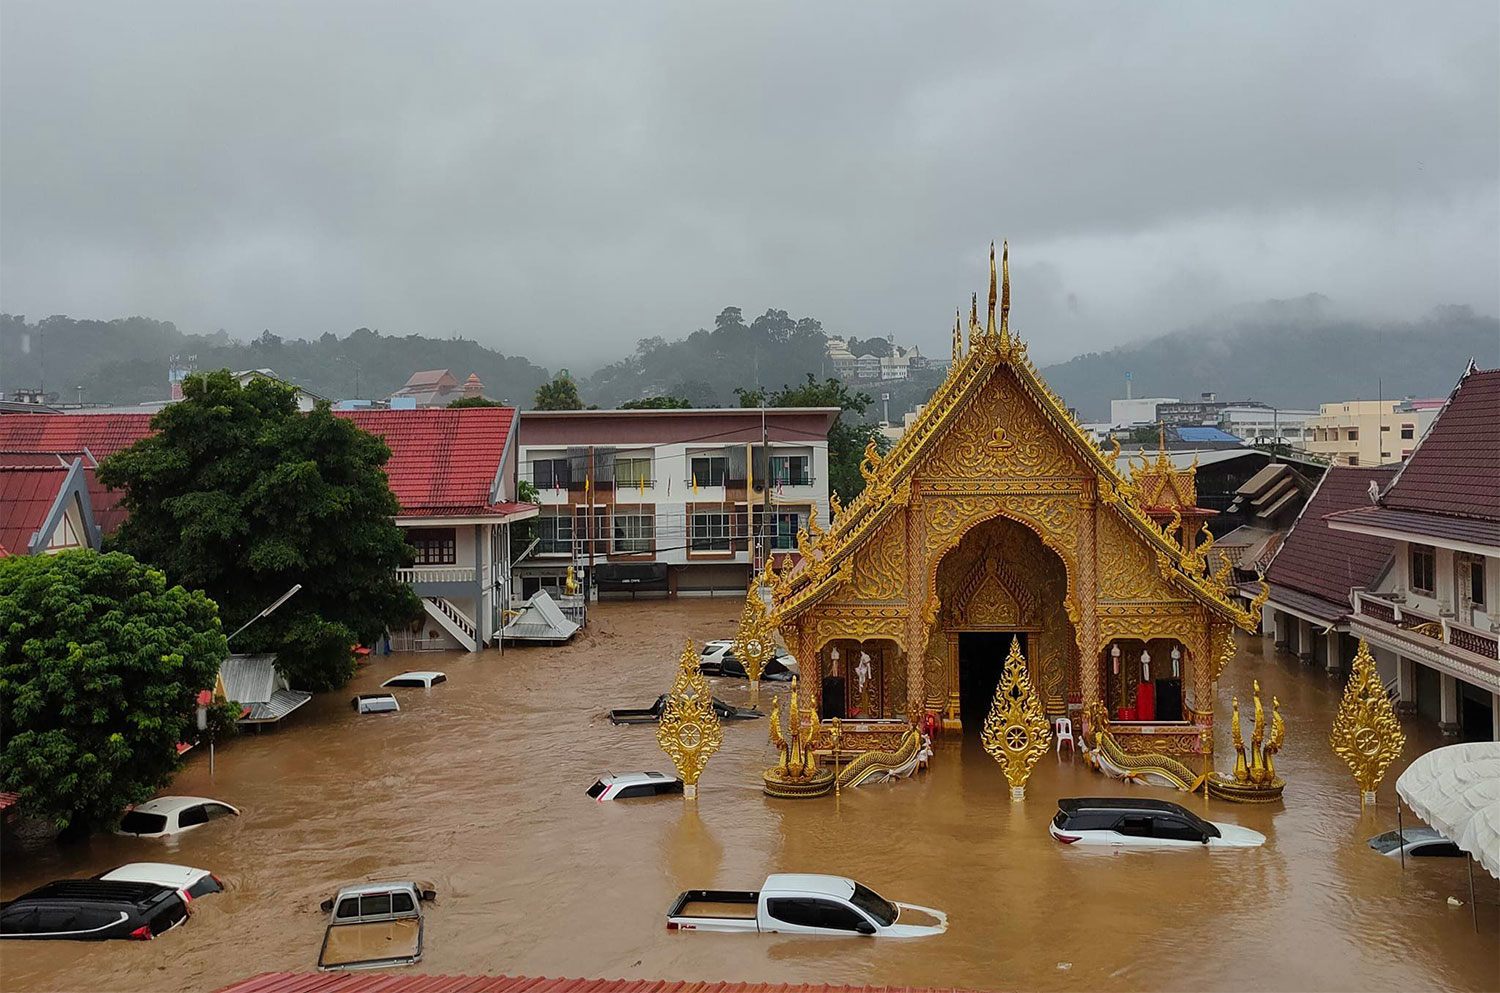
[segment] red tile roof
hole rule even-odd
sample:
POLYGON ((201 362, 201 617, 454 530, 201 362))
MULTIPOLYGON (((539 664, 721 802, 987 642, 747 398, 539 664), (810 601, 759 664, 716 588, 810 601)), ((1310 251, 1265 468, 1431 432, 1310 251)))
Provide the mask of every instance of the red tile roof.
POLYGON ((1446 405, 1417 446, 1380 502, 1386 508, 1500 521, 1500 370, 1479 370, 1471 367, 1455 388, 1446 405))
POLYGON ((234 983, 217 993, 941 993, 934 988, 871 986, 857 987, 814 984, 724 983, 678 981, 605 979, 556 979, 532 977, 349 973, 266 973, 234 983))
POLYGON ((22 465, 0 466, 0 555, 27 555, 32 538, 55 503, 69 472, 69 466, 54 463, 50 465, 22 465))
POLYGON ((150 433, 152 413, 127 413, 92 414, 70 413, 35 414, 31 413, 0 415, 0 451, 76 452, 86 448, 99 461, 133 444, 150 433))
POLYGON ((1269 565, 1266 578, 1275 586, 1314 596, 1337 609, 1336 617, 1349 612, 1348 595, 1353 586, 1371 586, 1390 558, 1394 547, 1391 540, 1333 531, 1325 519, 1329 514, 1370 505, 1369 486, 1372 480, 1380 487, 1389 483, 1396 467, 1332 467, 1328 469, 1269 565))
POLYGON ((350 420, 362 429, 383 438, 393 454, 386 468, 390 486, 402 505, 402 517, 470 516, 504 514, 522 508, 491 504, 491 494, 517 413, 507 406, 446 409, 334 411, 336 415, 350 420))

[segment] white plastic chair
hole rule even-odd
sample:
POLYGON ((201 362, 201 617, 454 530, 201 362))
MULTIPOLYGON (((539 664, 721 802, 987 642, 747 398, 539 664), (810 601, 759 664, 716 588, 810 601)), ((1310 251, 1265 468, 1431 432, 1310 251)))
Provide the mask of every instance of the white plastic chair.
POLYGON ((1056 740, 1056 755, 1060 759, 1061 748, 1065 741, 1072 752, 1075 748, 1071 719, 1067 717, 1055 717, 1054 722, 1054 732, 1056 740))

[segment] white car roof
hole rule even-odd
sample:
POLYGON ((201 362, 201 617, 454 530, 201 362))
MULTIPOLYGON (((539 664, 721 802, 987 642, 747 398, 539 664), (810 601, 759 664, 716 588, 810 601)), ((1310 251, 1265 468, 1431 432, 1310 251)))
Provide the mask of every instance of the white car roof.
POLYGON ((730 640, 713 640, 706 642, 705 649, 712 649, 726 647, 732 647, 734 641, 730 640))
POLYGON ((855 890, 854 880, 845 877, 822 874, 788 873, 779 873, 768 876, 765 885, 766 890, 777 890, 831 896, 847 900, 855 890))
POLYGON ((417 891, 417 883, 410 881, 388 881, 357 884, 340 888, 335 899, 341 899, 350 896, 372 893, 381 893, 395 891, 417 891))
POLYGON ((675 777, 656 771, 642 771, 643 772, 607 773, 600 777, 600 781, 608 785, 633 785, 649 783, 656 783, 672 781, 675 777))
POLYGON ((211 798, 191 796, 163 796, 154 798, 133 808, 134 811, 151 814, 162 814, 169 815, 195 805, 206 803, 214 803, 226 806, 233 810, 238 810, 231 805, 211 798))
POLYGON ((385 682, 389 682, 391 679, 414 678, 433 679, 437 677, 445 677, 445 673, 438 671, 407 671, 391 677, 385 682))
POLYGON ((123 865, 101 876, 102 880, 151 883, 169 886, 180 889, 191 885, 209 874, 208 870, 175 864, 148 862, 139 862, 123 865))

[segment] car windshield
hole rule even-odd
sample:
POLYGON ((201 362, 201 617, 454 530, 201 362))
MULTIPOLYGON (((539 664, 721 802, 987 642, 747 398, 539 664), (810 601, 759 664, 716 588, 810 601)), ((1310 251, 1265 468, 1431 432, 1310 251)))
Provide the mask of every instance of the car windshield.
POLYGON ((853 893, 850 899, 853 904, 871 917, 882 927, 889 926, 895 922, 899 912, 897 907, 860 883, 855 883, 853 893))
POLYGON ((167 825, 166 815, 149 813, 138 811, 130 811, 123 816, 120 823, 120 830, 125 833, 140 834, 153 834, 163 832, 167 825))
POLYGON ((591 798, 597 799, 606 789, 606 784, 602 781, 596 781, 587 791, 587 795, 591 798))

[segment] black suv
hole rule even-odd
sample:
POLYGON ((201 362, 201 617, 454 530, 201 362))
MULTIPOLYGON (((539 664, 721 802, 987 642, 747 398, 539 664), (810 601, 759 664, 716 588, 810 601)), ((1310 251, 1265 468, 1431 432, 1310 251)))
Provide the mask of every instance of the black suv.
POLYGON ((122 939, 148 940, 182 923, 189 916, 186 903, 175 889, 157 884, 80 879, 53 881, 0 906, 0 939, 62 939, 85 940, 122 939))

